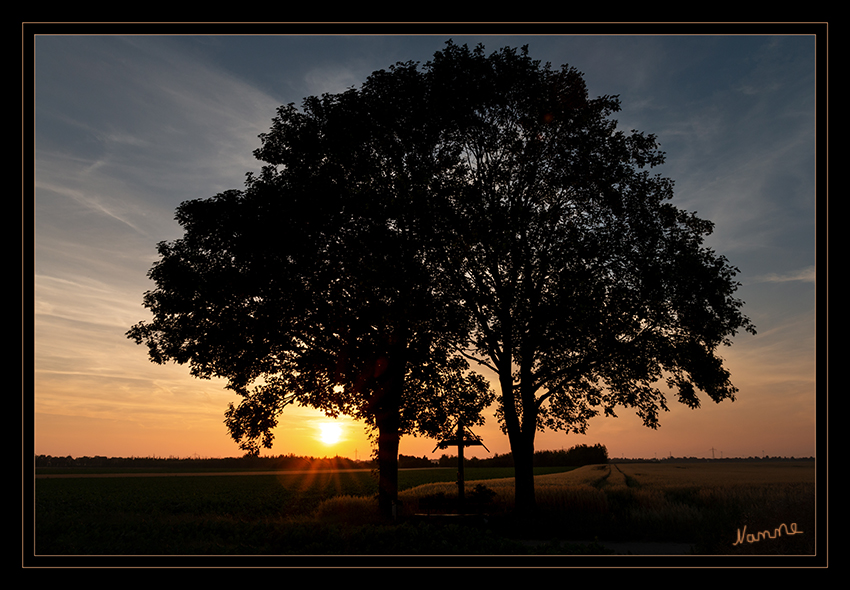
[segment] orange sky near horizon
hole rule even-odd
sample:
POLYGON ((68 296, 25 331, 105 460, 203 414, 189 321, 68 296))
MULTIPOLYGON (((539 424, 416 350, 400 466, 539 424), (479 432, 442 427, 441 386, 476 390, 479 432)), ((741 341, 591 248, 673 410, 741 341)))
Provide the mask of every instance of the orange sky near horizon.
MULTIPOLYGON (((54 456, 177 457, 232 457, 244 454, 227 434, 222 418, 228 402, 237 402, 237 396, 224 388, 224 381, 192 379, 186 367, 171 364, 160 366, 148 362, 144 348, 114 337, 112 363, 120 359, 128 365, 123 372, 137 377, 61 372, 36 372, 38 411, 35 418, 35 453, 54 456)), ((765 347, 757 345, 759 336, 740 335, 725 356, 735 384, 740 389, 736 401, 717 404, 704 400, 701 409, 691 410, 668 396, 669 412, 662 413, 660 429, 647 429, 631 409, 620 409, 617 418, 594 418, 585 436, 548 431, 537 434, 537 450, 567 449, 578 444, 605 444, 611 458, 713 457, 784 456, 815 456, 814 358, 795 359, 779 356, 769 363, 765 355, 776 352, 768 340, 765 347)), ((329 445, 321 440, 321 426, 331 420, 317 410, 289 405, 281 417, 272 450, 263 449, 262 455, 336 456, 367 459, 372 451, 363 425, 343 416, 335 421, 342 429, 341 440, 329 445)), ((497 428, 492 407, 485 411, 488 424, 474 429, 486 446, 465 449, 466 457, 485 457, 510 452, 508 438, 497 428)), ((400 443, 400 454, 437 458, 458 453, 455 448, 434 451, 436 440, 405 435, 400 443)))

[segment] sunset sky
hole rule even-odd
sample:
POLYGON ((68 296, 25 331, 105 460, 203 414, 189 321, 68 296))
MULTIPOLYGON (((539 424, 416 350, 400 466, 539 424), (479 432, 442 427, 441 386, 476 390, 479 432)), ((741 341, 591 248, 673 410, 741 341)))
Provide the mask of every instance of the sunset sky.
MULTIPOLYGON (((34 396, 34 423, 24 421, 36 453, 58 456, 221 457, 242 455, 222 423, 228 402, 239 400, 218 381, 195 380, 184 366, 151 364, 145 349, 124 337, 130 326, 151 316, 142 305, 142 294, 154 286, 145 275, 157 257, 155 244, 182 235, 173 213, 180 202, 243 186, 246 172, 260 169, 252 154, 280 105, 358 85, 372 72, 400 61, 427 61, 451 38, 458 44, 484 44, 487 52, 528 44, 531 57, 556 65, 570 64, 584 73, 591 95, 619 94, 623 109, 616 117, 621 127, 656 134, 668 159, 661 171, 676 181, 675 204, 717 224, 708 244, 741 270, 739 295, 759 334, 738 334, 732 347, 721 351, 739 391, 738 400, 691 410, 670 399, 671 412, 661 415, 661 429, 650 430, 627 408, 618 417, 593 419, 586 436, 548 432, 537 435, 536 449, 562 449, 578 444, 605 444, 611 457, 815 456, 816 40, 812 35, 586 35, 468 36, 458 27, 428 28, 425 34, 336 35, 251 35, 201 36, 41 35, 34 37, 34 157, 34 202, 32 265, 23 268, 34 289, 34 331, 34 372, 25 376, 25 395, 34 396)), ((361 424, 342 419, 342 438, 333 444, 320 441, 323 416, 314 410, 290 407, 283 415, 272 453, 367 458, 371 450, 361 424)), ((467 456, 509 452, 507 439, 498 429, 491 407, 487 425, 476 430, 490 450, 468 449, 467 456)), ((434 439, 403 438, 400 453, 439 458, 434 439)))

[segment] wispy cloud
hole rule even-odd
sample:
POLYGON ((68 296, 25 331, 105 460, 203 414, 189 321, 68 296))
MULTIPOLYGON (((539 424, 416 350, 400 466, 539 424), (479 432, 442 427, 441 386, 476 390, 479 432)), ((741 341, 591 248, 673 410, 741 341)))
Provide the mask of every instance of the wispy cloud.
POLYGON ((85 192, 68 187, 47 182, 37 182, 36 186, 38 190, 43 191, 44 190, 68 197, 85 209, 97 212, 108 217, 118 221, 123 224, 142 234, 146 233, 135 224, 126 213, 117 208, 118 202, 113 200, 103 198, 98 194, 91 192, 85 192))
POLYGON ((258 167, 251 153, 259 145, 258 134, 267 130, 279 101, 262 90, 207 62, 197 60, 162 38, 81 38, 74 40, 54 40, 38 65, 43 77, 59 90, 39 94, 39 150, 37 154, 40 178, 51 171, 44 149, 58 152, 63 145, 65 169, 55 176, 63 179, 74 178, 91 183, 109 178, 109 183, 123 183, 121 198, 165 202, 171 208, 186 198, 206 197, 241 184, 247 170, 258 167))
POLYGON ((805 268, 785 273, 768 273, 755 277, 754 282, 765 282, 778 283, 798 281, 805 282, 814 282, 816 274, 815 266, 810 266, 805 268))
POLYGON ((324 93, 338 93, 343 92, 349 88, 359 86, 363 81, 362 77, 359 72, 345 66, 336 66, 325 65, 315 68, 307 72, 304 80, 307 88, 312 95, 320 95, 324 93))

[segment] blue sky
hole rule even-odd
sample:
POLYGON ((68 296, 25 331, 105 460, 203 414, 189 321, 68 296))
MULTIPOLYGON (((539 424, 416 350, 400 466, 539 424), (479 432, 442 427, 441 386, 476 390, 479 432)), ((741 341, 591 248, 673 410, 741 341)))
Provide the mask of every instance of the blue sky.
MULTIPOLYGON (((676 181, 676 204, 716 223, 709 244, 741 270, 739 295, 759 335, 741 334, 724 354, 740 392, 737 401, 691 411, 673 402, 658 431, 646 430, 628 409, 619 418, 594 420, 586 437, 549 433, 538 435, 537 448, 567 448, 577 443, 605 443, 613 457, 709 456, 712 447, 727 455, 815 455, 815 204, 816 120, 815 37, 807 35, 598 36, 594 35, 465 36, 435 32, 421 35, 140 36, 35 36, 34 41, 35 158, 34 201, 35 451, 42 455, 229 456, 241 454, 221 423, 228 401, 235 401, 222 382, 193 380, 186 367, 152 365, 145 350, 123 337, 130 325, 149 317, 141 302, 157 242, 181 236, 173 213, 179 202, 242 186, 246 172, 260 168, 251 155, 280 105, 358 85, 373 71, 400 61, 428 61, 450 36, 458 44, 484 44, 487 51, 528 44, 532 58, 582 70, 592 95, 617 94, 621 97, 620 127, 656 134, 668 159, 660 171, 676 181)), ((296 408, 284 418, 273 453, 367 455, 369 447, 359 425, 346 422, 347 440, 323 450, 313 436, 322 416, 296 408)), ((491 452, 508 452, 507 441, 491 421, 481 431, 491 452)), ((433 450, 433 440, 405 439, 400 452, 420 456, 433 450)))

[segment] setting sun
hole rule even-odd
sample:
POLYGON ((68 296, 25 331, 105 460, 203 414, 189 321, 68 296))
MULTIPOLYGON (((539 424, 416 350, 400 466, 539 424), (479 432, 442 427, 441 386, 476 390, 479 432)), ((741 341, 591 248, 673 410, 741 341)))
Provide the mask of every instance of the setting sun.
POLYGON ((319 426, 320 430, 320 440, 326 444, 334 444, 340 440, 342 432, 341 426, 339 424, 328 422, 329 423, 324 423, 319 426))

